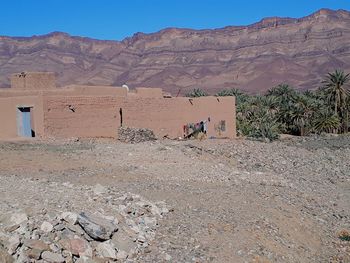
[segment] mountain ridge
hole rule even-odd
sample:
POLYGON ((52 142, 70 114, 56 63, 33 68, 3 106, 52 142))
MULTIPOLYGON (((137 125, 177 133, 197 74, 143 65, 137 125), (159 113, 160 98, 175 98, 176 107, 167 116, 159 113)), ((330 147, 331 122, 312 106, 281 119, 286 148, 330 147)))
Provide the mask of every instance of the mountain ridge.
POLYGON ((117 85, 128 84, 131 88, 139 86, 160 87, 175 94, 180 90, 184 93, 195 87, 203 88, 212 94, 223 88, 240 88, 249 92, 262 92, 281 82, 286 82, 300 89, 316 89, 325 73, 339 67, 350 71, 350 11, 322 9, 310 15, 302 18, 269 17, 247 26, 229 26, 217 29, 199 29, 167 28, 148 34, 139 32, 120 41, 108 40, 99 40, 87 37, 73 36, 63 32, 54 32, 44 35, 28 37, 14 37, 0 36, 0 87, 5 87, 9 85, 8 75, 15 72, 28 71, 56 71, 59 86, 75 83, 80 84, 117 85))

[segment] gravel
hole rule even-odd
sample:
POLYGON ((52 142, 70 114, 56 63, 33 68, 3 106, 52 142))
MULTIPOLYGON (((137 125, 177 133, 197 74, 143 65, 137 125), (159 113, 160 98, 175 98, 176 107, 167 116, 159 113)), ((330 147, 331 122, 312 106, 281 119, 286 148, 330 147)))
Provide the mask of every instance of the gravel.
MULTIPOLYGON (((46 221, 55 227, 52 219, 65 212, 66 225, 78 220, 69 213, 77 214, 86 211, 108 217, 120 213, 122 207, 125 212, 124 219, 131 217, 135 223, 119 232, 122 220, 118 219, 116 226, 121 237, 117 240, 95 241, 88 235, 82 235, 91 245, 93 251, 116 257, 119 261, 152 262, 350 262, 350 242, 340 236, 350 231, 350 153, 348 136, 331 137, 297 137, 271 143, 242 140, 226 140, 180 141, 162 140, 128 144, 107 140, 85 140, 41 142, 37 141, 0 144, 0 210, 1 214, 19 214, 15 217, 18 223, 27 216, 29 221, 33 220, 39 228, 46 221), (129 258, 128 248, 132 249, 135 243, 128 240, 129 228, 134 229, 136 224, 152 229, 151 234, 137 236, 138 252, 129 258), (127 199, 131 196, 136 196, 151 203, 154 208, 145 214, 134 208, 137 202, 127 199), (120 202, 130 203, 127 209, 121 206, 120 202), (122 251, 110 249, 111 244, 122 251)), ((11 249, 19 242, 13 237, 11 249)), ((48 224, 44 224, 46 230, 50 228, 48 224)), ((39 234, 33 230, 32 236, 39 234)), ((21 232, 20 227, 13 231, 21 232)), ((67 255, 60 250, 62 257, 67 255)))

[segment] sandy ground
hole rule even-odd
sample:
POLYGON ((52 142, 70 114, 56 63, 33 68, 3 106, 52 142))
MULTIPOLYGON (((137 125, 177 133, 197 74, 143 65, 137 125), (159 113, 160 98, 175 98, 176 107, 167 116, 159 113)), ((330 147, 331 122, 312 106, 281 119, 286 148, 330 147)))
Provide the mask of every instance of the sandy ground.
MULTIPOLYGON (((0 196, 3 202, 14 202, 22 208, 36 204, 57 205, 57 202, 47 202, 47 195, 40 195, 42 184, 29 196, 23 186, 28 179, 45 181, 53 197, 65 194, 56 192, 51 182, 62 184, 70 183, 77 186, 92 186, 98 184, 141 195, 154 202, 163 200, 174 210, 160 221, 156 236, 147 250, 136 258, 134 262, 165 262, 165 255, 171 255, 170 262, 350 262, 350 242, 339 240, 338 233, 342 230, 350 231, 350 137, 331 137, 327 138, 297 138, 271 143, 237 140, 172 141, 168 140, 135 144, 127 144, 109 140, 57 141, 21 141, 0 143, 0 180, 3 186, 0 196), (22 199, 27 202, 18 203, 22 199)), ((2 205, 0 213, 11 212, 11 205, 2 205)))

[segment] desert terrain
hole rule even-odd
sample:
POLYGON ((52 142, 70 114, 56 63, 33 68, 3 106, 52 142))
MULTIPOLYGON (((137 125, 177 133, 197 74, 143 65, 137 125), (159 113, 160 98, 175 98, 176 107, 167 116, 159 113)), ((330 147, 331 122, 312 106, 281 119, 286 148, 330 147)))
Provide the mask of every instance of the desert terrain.
POLYGON ((0 254, 5 262, 11 262, 10 253, 16 262, 56 262, 106 262, 116 260, 123 262, 350 262, 350 242, 345 239, 350 230, 350 136, 339 136, 325 137, 292 137, 270 143, 240 139, 232 140, 189 140, 185 141, 163 140, 131 144, 110 140, 54 140, 50 141, 32 140, 0 143, 0 254), (98 214, 100 218, 114 223, 113 237, 94 236, 102 233, 87 227, 83 214, 98 214))

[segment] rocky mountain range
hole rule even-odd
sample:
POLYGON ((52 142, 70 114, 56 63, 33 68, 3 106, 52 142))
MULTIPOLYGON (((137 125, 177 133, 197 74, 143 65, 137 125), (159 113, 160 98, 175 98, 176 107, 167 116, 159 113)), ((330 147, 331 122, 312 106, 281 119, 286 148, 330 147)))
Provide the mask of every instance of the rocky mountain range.
POLYGON ((246 26, 233 26, 217 29, 200 30, 169 28, 150 34, 138 33, 121 41, 110 41, 72 36, 65 33, 55 32, 46 35, 27 37, 0 37, 0 87, 9 87, 9 75, 16 72, 29 71, 56 71, 59 86, 76 83, 83 84, 116 85, 126 84, 130 87, 160 87, 174 94, 183 94, 194 88, 202 88, 212 94, 225 88, 239 88, 252 93, 264 91, 280 83, 288 83, 298 89, 313 89, 319 87, 321 80, 326 73, 339 68, 350 72, 350 12, 345 10, 336 10, 322 9, 306 17, 300 18, 266 18, 254 24, 246 26))

